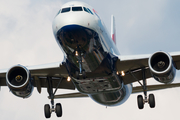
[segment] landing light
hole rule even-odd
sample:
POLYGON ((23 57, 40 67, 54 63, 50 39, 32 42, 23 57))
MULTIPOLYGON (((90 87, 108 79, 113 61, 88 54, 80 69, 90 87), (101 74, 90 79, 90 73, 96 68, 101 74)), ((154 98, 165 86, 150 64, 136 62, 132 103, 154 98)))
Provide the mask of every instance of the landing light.
POLYGON ((119 72, 117 70, 116 74, 119 75, 119 72))
POLYGON ((67 80, 68 82, 72 80, 71 79, 68 75, 67 80))
POLYGON ((121 76, 125 76, 125 75, 124 71, 121 71, 121 76))
POLYGON ((75 55, 78 56, 78 51, 75 51, 75 55))

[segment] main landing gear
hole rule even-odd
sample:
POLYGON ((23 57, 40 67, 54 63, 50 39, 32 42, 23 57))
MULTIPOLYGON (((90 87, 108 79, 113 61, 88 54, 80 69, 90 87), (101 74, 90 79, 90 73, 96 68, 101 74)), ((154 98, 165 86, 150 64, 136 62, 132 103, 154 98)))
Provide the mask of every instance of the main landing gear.
POLYGON ((140 83, 143 89, 144 95, 144 100, 142 95, 138 95, 137 98, 138 107, 139 109, 143 109, 144 108, 144 104, 147 103, 149 104, 150 108, 154 108, 155 106, 155 98, 153 94, 149 94, 149 97, 147 97, 147 83, 145 75, 145 69, 142 69, 143 79, 143 85, 140 83))
POLYGON ((53 92, 52 81, 50 77, 47 77, 48 86, 47 91, 48 89, 49 96, 51 100, 51 108, 49 104, 46 104, 44 107, 44 113, 46 118, 50 118, 51 117, 51 113, 54 112, 55 112, 57 117, 61 117, 62 115, 62 107, 60 103, 57 103, 55 107, 54 104, 54 96, 56 92, 58 87, 59 87, 61 80, 59 81, 58 86, 57 85, 55 92, 54 90, 54 94, 53 92))
POLYGON ((54 112, 56 113, 57 117, 62 117, 62 107, 60 103, 57 103, 55 109, 53 104, 51 109, 49 104, 46 104, 44 107, 44 109, 45 117, 48 118, 49 118, 51 117, 51 113, 54 112))
POLYGON ((144 104, 147 103, 149 103, 150 108, 154 108, 155 106, 155 98, 153 94, 149 94, 149 98, 148 100, 146 95, 144 100, 142 96, 143 95, 138 95, 137 100, 138 104, 138 108, 141 109, 145 108, 144 107, 144 104))

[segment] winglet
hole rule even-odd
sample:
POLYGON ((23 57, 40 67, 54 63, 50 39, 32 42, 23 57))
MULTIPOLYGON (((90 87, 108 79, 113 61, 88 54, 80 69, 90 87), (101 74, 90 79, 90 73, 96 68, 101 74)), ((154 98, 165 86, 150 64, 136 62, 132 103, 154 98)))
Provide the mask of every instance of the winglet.
POLYGON ((113 15, 111 17, 111 37, 114 43, 116 44, 116 36, 115 23, 115 19, 113 15))

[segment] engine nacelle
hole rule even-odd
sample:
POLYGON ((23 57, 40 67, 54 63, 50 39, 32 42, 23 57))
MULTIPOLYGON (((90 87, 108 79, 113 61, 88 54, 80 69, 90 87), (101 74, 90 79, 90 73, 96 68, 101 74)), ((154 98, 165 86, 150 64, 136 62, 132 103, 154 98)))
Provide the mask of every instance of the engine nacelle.
POLYGON ((154 53, 149 59, 148 62, 150 70, 152 75, 155 79, 156 80, 159 82, 164 83, 169 83, 173 82, 174 78, 176 74, 176 69, 174 65, 174 63, 172 57, 167 53, 162 51, 154 53))
POLYGON ((33 90, 34 86, 33 87, 32 82, 29 70, 25 67, 21 65, 17 65, 12 67, 7 71, 6 76, 6 83, 9 88, 14 95, 19 97, 26 98, 30 96, 33 90))

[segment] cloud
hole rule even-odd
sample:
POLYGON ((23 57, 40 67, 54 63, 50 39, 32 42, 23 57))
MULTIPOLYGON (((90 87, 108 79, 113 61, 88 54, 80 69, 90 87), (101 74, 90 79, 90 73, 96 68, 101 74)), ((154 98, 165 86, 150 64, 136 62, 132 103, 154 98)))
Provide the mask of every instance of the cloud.
MULTIPOLYGON (((179 25, 180 18, 178 13, 180 5, 178 1, 162 0, 132 1, 134 0, 127 1, 123 0, 119 1, 113 0, 109 1, 83 0, 95 8, 98 12, 109 30, 110 28, 110 18, 111 14, 114 14, 116 18, 117 46, 121 54, 131 54, 152 53, 159 49, 167 51, 175 51, 179 50, 180 26, 179 25)), ((63 55, 55 41, 52 31, 52 20, 60 8, 61 4, 67 1, 53 0, 54 1, 42 0, 38 1, 34 0, 22 0, 10 1, 0 0, 0 42, 1 60, 0 68, 8 68, 15 64, 30 65, 40 64, 59 61, 62 60, 63 55)), ((96 103, 89 98, 81 99, 65 99, 57 100, 54 102, 61 102, 63 106, 63 116, 61 119, 67 120, 72 119, 81 119, 85 120, 96 119, 113 119, 121 119, 125 120, 132 119, 169 119, 178 119, 179 115, 178 111, 180 98, 179 89, 172 89, 153 92, 155 95, 157 105, 155 109, 150 109, 148 105, 146 105, 144 110, 138 110, 136 98, 137 94, 132 94, 126 103, 120 106, 107 108, 96 103)), ((10 93, 8 87, 1 89, 0 96, 0 119, 2 120, 9 119, 18 120, 44 119, 44 115, 43 110, 44 104, 51 103, 47 98, 48 95, 45 88, 40 95, 39 95, 35 88, 33 94, 29 99, 23 99, 16 97, 10 93)), ((176 83, 180 79, 178 71, 177 73, 176 83)), ((58 119, 55 114, 52 114, 52 119, 58 119)), ((59 93, 64 93, 64 90, 59 90, 59 93)), ((150 80, 154 83, 153 79, 150 80)))
MULTIPOLYGON (((3 53, 2 60, 3 63, 9 61, 6 61, 6 58, 10 58, 14 62, 10 61, 10 65, 20 63, 31 65, 39 63, 45 63, 49 61, 49 62, 58 61, 62 58, 62 55, 60 50, 57 45, 52 32, 52 21, 54 17, 59 9, 61 2, 56 1, 52 2, 38 2, 26 1, 20 2, 22 1, 11 2, 7 2, 3 1, 0 7, 3 9, 0 14, 1 18, 1 22, 0 23, 1 27, 0 32, 0 44, 4 46, 2 48, 1 46, 1 51, 8 51, 3 53), (39 60, 40 57, 43 57, 44 59, 39 60), (47 56, 44 54, 49 53, 47 56), (54 54, 60 54, 57 56, 54 54), (59 51, 55 53, 54 51, 59 51), (56 58, 52 57, 56 56, 56 58)), ((10 67, 8 66, 3 66, 3 65, 0 67, 10 67)))

